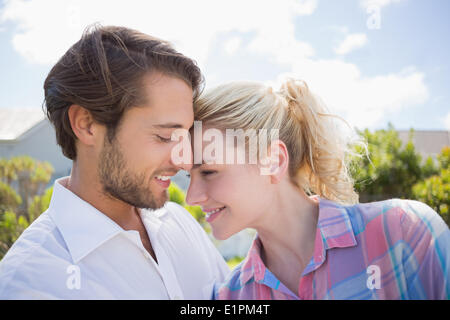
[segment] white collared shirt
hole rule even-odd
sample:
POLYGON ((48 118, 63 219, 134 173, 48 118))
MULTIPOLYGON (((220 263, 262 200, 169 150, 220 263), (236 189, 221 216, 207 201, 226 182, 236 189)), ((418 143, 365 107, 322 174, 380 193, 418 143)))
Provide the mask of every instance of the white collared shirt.
POLYGON ((126 231, 105 215, 64 187, 61 182, 65 177, 55 181, 53 193, 49 208, 36 219, 22 234, 0 262, 0 299, 211 299, 214 282, 222 282, 230 270, 224 260, 202 228, 186 210, 176 203, 167 202, 163 208, 156 210, 140 210, 141 217, 151 241, 158 262, 157 264, 143 246, 138 231, 130 230, 126 231))

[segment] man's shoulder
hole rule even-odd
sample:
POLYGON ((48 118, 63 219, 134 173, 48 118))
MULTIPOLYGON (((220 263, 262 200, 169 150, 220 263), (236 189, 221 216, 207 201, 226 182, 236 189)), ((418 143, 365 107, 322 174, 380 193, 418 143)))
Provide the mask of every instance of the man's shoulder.
POLYGON ((46 211, 39 216, 19 237, 14 243, 0 262, 0 295, 10 284, 22 277, 38 279, 43 276, 43 272, 48 272, 48 267, 57 265, 57 261, 66 263, 70 263, 71 259, 70 255, 60 234, 56 226, 46 211))
POLYGON ((27 227, 14 243, 9 250, 2 261, 8 260, 10 256, 19 254, 19 253, 23 255, 36 253, 36 249, 45 248, 46 243, 53 240, 55 242, 59 240, 57 229, 55 224, 52 220, 47 211, 45 211, 34 221, 27 227))

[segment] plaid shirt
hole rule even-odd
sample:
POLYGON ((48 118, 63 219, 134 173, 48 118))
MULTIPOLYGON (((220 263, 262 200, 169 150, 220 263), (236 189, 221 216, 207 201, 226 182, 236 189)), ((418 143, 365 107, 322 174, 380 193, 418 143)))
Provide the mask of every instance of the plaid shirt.
POLYGON ((261 241, 256 236, 247 256, 229 275, 225 283, 216 285, 214 299, 409 299, 450 299, 450 230, 440 216, 428 206, 416 201, 395 199, 351 206, 344 206, 318 197, 314 197, 319 203, 319 215, 313 256, 303 272, 298 287, 298 292, 293 292, 280 282, 274 274, 266 268, 260 256, 261 241))

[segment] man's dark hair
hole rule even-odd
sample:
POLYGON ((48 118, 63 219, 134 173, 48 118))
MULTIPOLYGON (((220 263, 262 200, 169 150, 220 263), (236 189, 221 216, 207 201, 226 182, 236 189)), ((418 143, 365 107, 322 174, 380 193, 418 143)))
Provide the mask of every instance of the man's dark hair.
POLYGON ((145 102, 145 95, 141 92, 143 76, 154 71, 182 79, 194 90, 194 101, 200 94, 203 78, 200 70, 194 61, 174 50, 168 42, 125 27, 94 25, 86 29, 80 40, 73 45, 60 59, 48 74, 44 84, 45 98, 44 102, 47 116, 55 128, 57 143, 61 146, 63 154, 72 160, 76 159, 75 135, 70 124, 68 113, 69 107, 73 104, 79 105, 88 110, 95 121, 106 126, 107 130, 107 136, 110 141, 114 138, 116 129, 125 110, 145 102))

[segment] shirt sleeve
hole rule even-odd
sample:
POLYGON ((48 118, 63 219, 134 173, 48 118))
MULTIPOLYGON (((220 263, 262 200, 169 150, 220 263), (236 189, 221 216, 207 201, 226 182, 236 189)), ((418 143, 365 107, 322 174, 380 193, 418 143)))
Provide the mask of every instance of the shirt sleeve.
MULTIPOLYGON (((16 242, 14 247, 8 252, 0 263, 0 300, 36 300, 61 299, 51 293, 47 283, 48 279, 45 275, 47 269, 52 267, 38 262, 43 260, 37 259, 31 255, 32 250, 39 252, 40 248, 34 248, 22 250, 16 250, 18 247, 23 245, 24 241, 20 238, 20 242, 16 242)), ((57 276, 57 272, 48 272, 54 276, 57 276)), ((60 283, 66 283, 62 279, 60 283)), ((51 283, 55 284, 56 280, 51 283)))
POLYGON ((3 291, 0 295, 0 300, 55 300, 60 298, 43 291, 32 288, 28 288, 24 285, 20 285, 13 283, 6 285, 3 291))
POLYGON ((405 244, 405 251, 403 255, 403 266, 406 278, 408 290, 409 299, 430 299, 434 300, 450 298, 450 230, 440 215, 427 205, 417 201, 407 200, 404 205, 405 213, 402 217, 401 222, 405 244))

